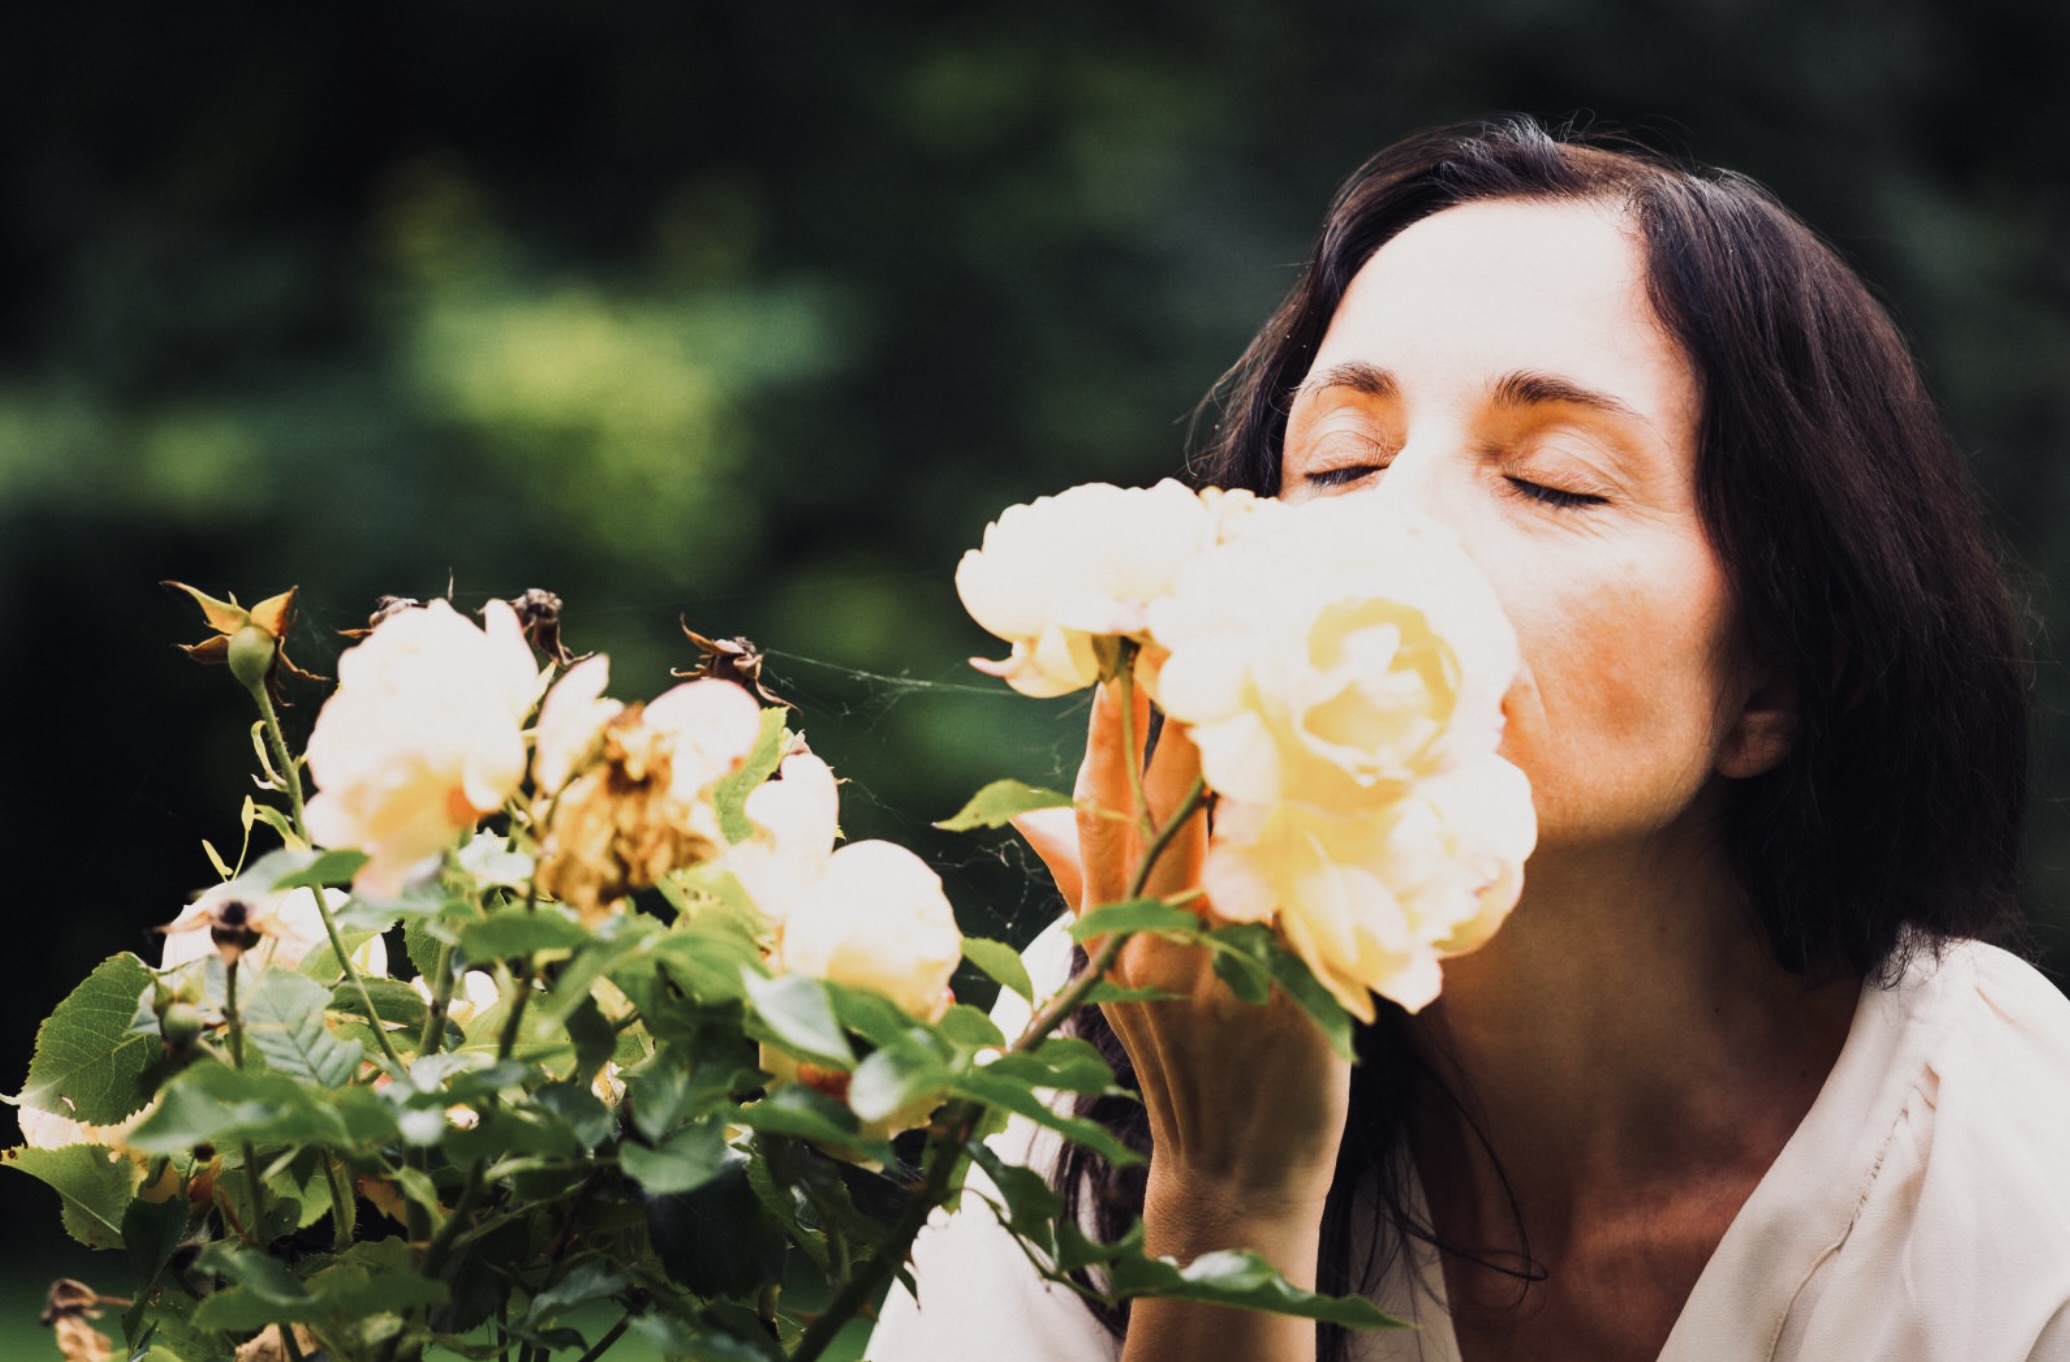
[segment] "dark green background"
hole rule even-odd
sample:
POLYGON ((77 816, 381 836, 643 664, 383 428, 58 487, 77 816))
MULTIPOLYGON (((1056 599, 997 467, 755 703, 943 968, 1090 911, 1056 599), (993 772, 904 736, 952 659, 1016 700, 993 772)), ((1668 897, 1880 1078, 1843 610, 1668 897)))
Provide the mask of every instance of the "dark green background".
MULTIPOLYGON (((1285 288, 1333 185, 1368 152, 1414 127, 1507 108, 1634 126, 1665 147, 1761 177, 1837 242, 1893 303, 1983 478, 2033 618, 2042 731, 2029 895, 2040 946, 2070 960, 2070 724, 2050 630, 2070 568, 2064 445, 2070 368, 2070 11, 2039 3, 1457 0, 1444 6, 1229 0, 1129 4, 423 4, 16 7, 0 30, 0 695, 11 818, 0 1086, 18 1086, 35 1022, 102 955, 133 947, 211 877, 198 840, 234 847, 249 755, 243 695, 169 647, 201 636, 193 609, 155 584, 169 576, 252 600, 298 582, 306 609, 292 651, 320 672, 381 592, 480 599, 546 585, 566 597, 571 643, 612 653, 620 695, 653 694, 689 656, 675 622, 759 639, 817 746, 847 777, 847 830, 914 841, 941 865, 965 914, 1025 935, 1051 908, 1012 848, 925 831, 992 775, 1058 781, 1074 762, 1075 707, 1004 699, 960 662, 988 645, 955 605, 952 566, 1004 504, 1094 478, 1141 482, 1182 468, 1189 411, 1285 288)), ((57 1237, 54 1199, 24 1178, 0 1180, 6 1248, 39 1268, 57 1237)))

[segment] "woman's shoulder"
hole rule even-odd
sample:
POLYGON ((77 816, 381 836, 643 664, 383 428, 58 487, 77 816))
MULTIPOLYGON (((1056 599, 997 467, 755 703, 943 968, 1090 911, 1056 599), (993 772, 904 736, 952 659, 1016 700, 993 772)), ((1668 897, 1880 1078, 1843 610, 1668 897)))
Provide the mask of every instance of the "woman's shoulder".
POLYGON ((2070 1120, 2070 1001, 2027 963, 2004 951, 1972 941, 1914 948, 1895 981, 1864 987, 1847 1044, 1812 1109, 1731 1226, 1687 1305, 1662 1359, 1798 1362, 1835 1357, 1981 1362, 2060 1356, 2070 1319, 2070 1160, 2063 1157, 2070 1120))
MULTIPOLYGON (((1943 945, 1929 959, 1923 951, 1895 992, 1915 995, 1903 1011, 1924 1016, 1931 1031, 1917 1078, 1921 1100, 1932 1112, 1937 1158, 1982 1158, 1989 1165, 1976 1171, 1984 1178, 2034 1180, 2036 1192, 2046 1190, 2070 1203, 2070 1158, 2062 1157, 2070 1134, 2070 999, 2032 965, 1999 947, 1964 940, 1943 945), (2035 1156, 2033 1163, 2018 1157, 2023 1150, 2035 1156)), ((2070 1213, 2060 1223, 2070 1236, 2070 1213)))
POLYGON ((2060 1355, 2070 1323, 2070 1007, 2070 1000, 2028 963, 1994 946, 1964 941, 1919 950, 1894 988, 1866 992, 1859 1021, 1893 1062, 1882 1087, 1895 1105, 1866 1111, 1876 1149, 1845 1229, 1793 1305, 1776 1357, 1833 1356, 1992 1359, 2060 1355))

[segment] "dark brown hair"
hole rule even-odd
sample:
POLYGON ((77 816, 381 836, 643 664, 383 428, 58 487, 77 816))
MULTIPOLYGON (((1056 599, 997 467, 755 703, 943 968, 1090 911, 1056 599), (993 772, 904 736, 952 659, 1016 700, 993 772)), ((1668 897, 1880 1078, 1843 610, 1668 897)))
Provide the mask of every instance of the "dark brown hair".
MULTIPOLYGON (((1523 118, 1421 133, 1374 155, 1337 193, 1305 272, 1209 400, 1215 419, 1200 467, 1207 483, 1276 493, 1288 405, 1354 275, 1382 245, 1410 225, 1454 205, 1480 200, 1598 200, 1627 211, 1645 253, 1649 297, 1658 322, 1686 356, 1702 390, 1696 476, 1699 510, 1752 648, 1794 680, 1799 715, 1791 752, 1773 771, 1734 784, 1727 837, 1733 868, 1777 961, 1806 976, 1890 978, 1907 950, 1956 937, 1994 938, 2009 931, 2028 778, 2028 680, 2010 603, 1967 471, 1892 320, 1838 254, 1756 183, 1735 174, 1679 166, 1639 148, 1550 132, 1523 118)), ((1362 1037, 1351 1117, 1325 1230, 1321 1282, 1340 1291, 1364 1284, 1404 1234, 1422 1233, 1401 1215, 1398 1178, 1377 1178, 1388 1245, 1354 1272, 1349 1263, 1350 1197, 1367 1174, 1389 1170, 1408 1101, 1432 1099, 1433 1082, 1409 1052, 1402 1015, 1384 1009, 1381 1023, 1362 1037)), ((1103 1231, 1118 1232, 1141 1210, 1141 1188, 1074 1149, 1059 1163, 1058 1178, 1075 1208, 1089 1196, 1103 1231)), ((1110 1098, 1090 1112, 1149 1153, 1139 1109, 1110 1098)), ((1095 1010, 1076 1023, 1111 1055, 1126 1057, 1095 1010)))

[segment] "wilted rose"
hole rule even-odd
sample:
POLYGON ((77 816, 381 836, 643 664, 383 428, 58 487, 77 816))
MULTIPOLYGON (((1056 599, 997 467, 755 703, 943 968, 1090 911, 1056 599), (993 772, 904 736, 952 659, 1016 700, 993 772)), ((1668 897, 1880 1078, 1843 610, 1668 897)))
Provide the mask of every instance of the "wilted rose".
POLYGON ((1103 670, 1095 640, 1106 638, 1146 639, 1149 605, 1169 592, 1181 567, 1216 539, 1221 519, 1241 502, 1241 494, 1217 493, 1207 500, 1175 481, 1165 480, 1148 489, 1125 489, 1107 484, 1088 484, 1007 509, 985 532, 981 548, 967 552, 956 571, 956 585, 963 603, 977 623, 1013 646, 1008 658, 997 661, 973 659, 974 666, 1037 698, 1062 695, 1095 683, 1103 670))
MULTIPOLYGON (((654 885, 665 874, 709 858, 723 843, 716 812, 708 798, 712 785, 743 765, 760 735, 760 706, 745 691, 727 682, 706 679, 681 684, 650 703, 628 707, 609 717, 584 747, 601 741, 598 761, 552 796, 538 875, 540 889, 577 908, 591 921, 634 890, 654 885)), ((587 682, 572 695, 591 717, 601 711, 587 682)))
POLYGON ((491 601, 478 628, 441 599, 387 617, 339 660, 339 686, 320 713, 307 748, 310 773, 319 789, 306 810, 312 838, 323 846, 363 850, 371 857, 355 879, 356 888, 392 894, 458 835, 501 806, 518 785, 525 771, 524 720, 537 696, 538 673, 520 627, 508 604, 491 601))

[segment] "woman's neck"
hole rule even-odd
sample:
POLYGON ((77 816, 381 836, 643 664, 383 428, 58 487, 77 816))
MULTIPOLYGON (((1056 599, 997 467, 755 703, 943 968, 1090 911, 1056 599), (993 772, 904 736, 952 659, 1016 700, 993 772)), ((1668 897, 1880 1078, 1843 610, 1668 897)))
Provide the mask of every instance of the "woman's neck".
POLYGON ((1859 990, 1856 980, 1813 985, 1776 964, 1719 855, 1715 830, 1686 824, 1642 847, 1534 856, 1524 897, 1510 921, 1481 952, 1448 963, 1443 997, 1411 1022, 1412 1041, 1461 1106, 1424 1103, 1410 1137, 1435 1213, 1484 1246, 1511 1244, 1520 1212, 1534 1256, 1552 1255, 1605 1216, 1628 1214, 1633 1205, 1703 1195, 1714 1182, 1750 1190, 1808 1110, 1843 1044, 1859 990))

